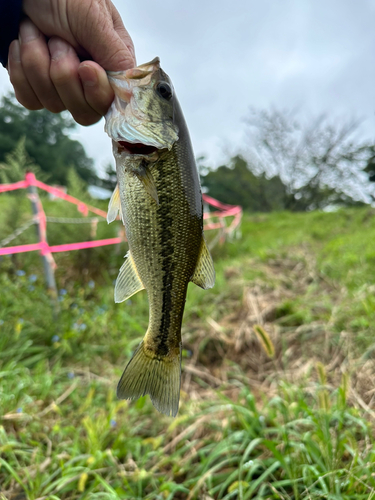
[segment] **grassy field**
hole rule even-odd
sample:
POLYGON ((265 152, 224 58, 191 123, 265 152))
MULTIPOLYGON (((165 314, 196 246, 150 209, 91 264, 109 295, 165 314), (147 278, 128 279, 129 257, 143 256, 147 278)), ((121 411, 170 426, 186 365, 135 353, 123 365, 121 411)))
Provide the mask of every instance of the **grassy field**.
MULTIPOLYGON (((210 500, 215 499, 375 499, 375 210, 368 208, 327 213, 245 215, 241 228, 242 237, 213 248, 217 277, 215 288, 206 292, 190 284, 183 326, 183 376, 179 415, 174 419, 158 414, 147 397, 130 404, 116 399, 115 387, 127 361, 146 331, 148 320, 147 296, 143 291, 124 304, 113 303, 113 283, 126 248, 57 255, 60 312, 55 314, 45 290, 38 255, 6 257, 0 263, 0 498, 9 500, 90 499, 210 500)), ((60 244, 63 233, 70 242, 65 225, 51 230, 50 237, 60 244)), ((18 223, 8 212, 3 217, 3 225, 18 223)), ((109 236, 110 228, 102 227, 103 236, 109 236)), ((23 237, 32 237, 33 227, 23 237)))

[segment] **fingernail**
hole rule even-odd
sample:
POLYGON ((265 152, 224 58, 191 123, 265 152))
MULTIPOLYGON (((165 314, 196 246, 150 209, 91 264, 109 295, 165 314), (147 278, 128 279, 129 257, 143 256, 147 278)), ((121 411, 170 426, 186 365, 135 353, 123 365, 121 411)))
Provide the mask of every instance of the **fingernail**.
POLYGON ((20 50, 19 40, 14 40, 11 44, 9 48, 9 55, 11 59, 15 62, 19 62, 21 61, 20 50))
POLYGON ((80 67, 80 69, 79 73, 83 84, 88 87, 92 87, 96 85, 97 85, 98 81, 97 75, 94 69, 88 65, 84 65, 80 67))
POLYGON ((21 43, 27 43, 36 39, 39 37, 39 31, 36 27, 31 21, 27 20, 26 20, 21 23, 20 28, 20 39, 21 43))
POLYGON ((57 39, 51 39, 48 44, 50 53, 52 60, 56 61, 67 54, 69 47, 63 40, 57 39))

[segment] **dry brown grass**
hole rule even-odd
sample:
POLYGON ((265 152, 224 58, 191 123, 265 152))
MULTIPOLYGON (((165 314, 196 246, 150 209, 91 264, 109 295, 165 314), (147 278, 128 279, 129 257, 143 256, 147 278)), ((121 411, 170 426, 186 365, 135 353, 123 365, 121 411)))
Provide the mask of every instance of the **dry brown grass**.
POLYGON ((256 267, 262 269, 265 277, 245 284, 238 268, 228 267, 225 273, 229 286, 240 286, 242 290, 242 302, 232 305, 231 311, 217 321, 209 316, 203 328, 201 321, 192 329, 193 333, 184 335, 184 345, 193 355, 184 364, 182 388, 193 400, 208 400, 213 398, 213 390, 219 388, 232 399, 237 397, 238 391, 233 381, 236 377, 250 386, 254 395, 276 395, 278 382, 282 380, 292 383, 304 383, 306 392, 315 393, 319 377, 316 369, 317 363, 322 363, 327 374, 327 390, 338 387, 343 375, 348 374, 350 381, 348 396, 350 404, 364 409, 370 418, 375 418, 375 360, 358 358, 351 339, 353 334, 343 330, 339 332, 335 331, 335 315, 347 291, 318 273, 314 257, 304 247, 291 250, 288 257, 270 260, 266 263, 257 262, 256 267), (297 304, 300 298, 311 308, 313 320, 306 322, 291 318, 290 324, 285 319, 283 308, 286 303, 297 304), (265 333, 274 347, 274 356, 270 357, 256 331, 258 324, 265 333), (329 312, 319 299, 325 294, 330 296, 331 306, 329 312))

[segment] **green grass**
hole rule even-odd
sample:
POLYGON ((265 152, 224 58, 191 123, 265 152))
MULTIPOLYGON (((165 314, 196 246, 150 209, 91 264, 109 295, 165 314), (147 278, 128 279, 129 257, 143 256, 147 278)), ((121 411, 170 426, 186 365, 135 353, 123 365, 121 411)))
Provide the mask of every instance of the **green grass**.
POLYGON ((164 499, 282 499, 375 499, 374 387, 375 317, 375 221, 372 208, 343 210, 336 213, 274 214, 245 216, 241 227, 242 237, 213 248, 217 279, 215 288, 206 292, 190 284, 183 326, 183 377, 179 415, 174 419, 158 414, 147 397, 132 403, 116 400, 115 386, 130 355, 147 330, 148 308, 146 293, 138 294, 125 304, 113 304, 113 282, 122 259, 115 249, 56 256, 60 314, 56 317, 44 287, 38 255, 7 257, 0 260, 0 499, 164 499), (78 271, 81 263, 86 272, 78 271))

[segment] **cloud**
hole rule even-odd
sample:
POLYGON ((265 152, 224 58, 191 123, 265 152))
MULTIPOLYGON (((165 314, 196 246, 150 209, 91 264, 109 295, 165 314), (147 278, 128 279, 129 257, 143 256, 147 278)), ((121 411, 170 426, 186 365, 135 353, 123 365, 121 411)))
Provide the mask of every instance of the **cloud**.
MULTIPOLYGON (((250 106, 292 108, 314 114, 322 113, 369 117, 363 130, 369 137, 374 134, 373 112, 375 99, 374 84, 375 77, 373 16, 375 8, 375 0, 359 2, 348 0, 332 0, 326 3, 313 0, 261 0, 191 0, 187 2, 167 0, 161 3, 153 0, 119 0, 114 2, 134 40, 138 62, 143 63, 158 55, 165 70, 172 78, 190 130, 195 151, 199 154, 205 152, 215 164, 222 162, 224 157, 223 150, 234 150, 243 144, 243 120, 250 106)), ((87 129, 80 128, 77 134, 99 167, 111 159, 110 143, 104 133, 103 122, 87 129)), ((4 70, 0 75, 0 93, 8 88, 7 75, 4 70)))

